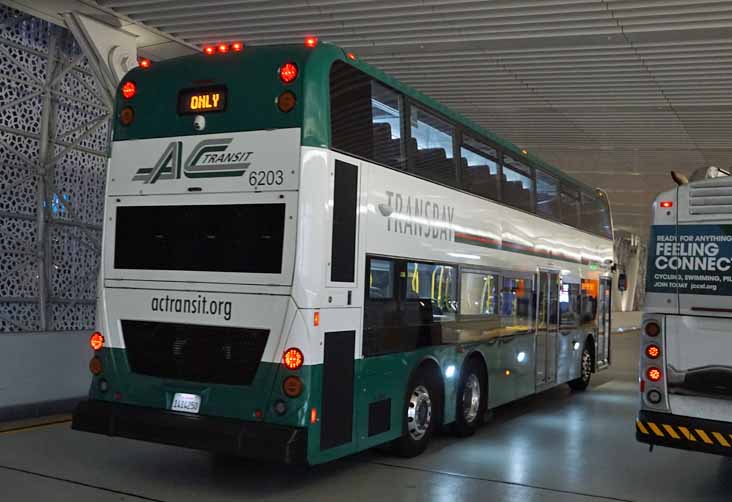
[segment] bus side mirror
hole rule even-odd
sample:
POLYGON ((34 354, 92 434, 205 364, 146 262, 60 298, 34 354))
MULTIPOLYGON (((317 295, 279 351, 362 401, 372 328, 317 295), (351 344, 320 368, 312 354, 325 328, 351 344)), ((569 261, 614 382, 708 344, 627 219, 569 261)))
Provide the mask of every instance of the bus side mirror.
POLYGON ((620 273, 618 277, 618 286, 617 286, 619 291, 623 292, 627 290, 627 277, 625 273, 620 273))

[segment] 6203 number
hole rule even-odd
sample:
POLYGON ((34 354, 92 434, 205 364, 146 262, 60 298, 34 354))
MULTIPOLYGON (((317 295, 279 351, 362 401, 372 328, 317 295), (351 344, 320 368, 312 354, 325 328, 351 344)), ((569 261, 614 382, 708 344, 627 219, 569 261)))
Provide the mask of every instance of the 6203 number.
POLYGON ((284 180, 284 172, 280 169, 275 171, 250 171, 248 180, 251 186, 263 186, 282 185, 284 180))

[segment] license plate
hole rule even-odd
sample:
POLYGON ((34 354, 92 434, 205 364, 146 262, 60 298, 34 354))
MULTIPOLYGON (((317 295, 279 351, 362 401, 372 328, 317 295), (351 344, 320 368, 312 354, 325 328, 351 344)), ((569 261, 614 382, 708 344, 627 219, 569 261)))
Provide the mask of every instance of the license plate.
POLYGON ((201 399, 199 395, 183 393, 175 393, 171 407, 171 410, 197 414, 200 408, 201 399))

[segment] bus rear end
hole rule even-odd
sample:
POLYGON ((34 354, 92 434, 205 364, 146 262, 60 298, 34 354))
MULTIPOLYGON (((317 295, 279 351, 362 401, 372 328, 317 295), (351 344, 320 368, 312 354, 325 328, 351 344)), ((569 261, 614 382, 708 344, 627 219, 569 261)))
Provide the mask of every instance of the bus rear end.
POLYGON ((732 454, 732 177, 718 177, 690 183, 660 195, 653 205, 653 222, 648 250, 647 289, 641 337, 640 385, 641 389, 641 408, 636 425, 636 438, 643 443, 728 455, 732 454))
POLYGON ((74 429, 287 462, 307 462, 307 426, 318 414, 309 404, 311 367, 303 364, 305 356, 318 352, 309 348, 314 313, 297 308, 292 297, 299 195, 302 115, 302 79, 296 74, 306 65, 307 48, 249 49, 240 54, 194 55, 131 71, 120 84, 117 97, 115 133, 108 173, 102 262, 97 317, 98 332, 92 337, 94 355, 90 367, 94 375, 89 398, 74 413, 74 429))

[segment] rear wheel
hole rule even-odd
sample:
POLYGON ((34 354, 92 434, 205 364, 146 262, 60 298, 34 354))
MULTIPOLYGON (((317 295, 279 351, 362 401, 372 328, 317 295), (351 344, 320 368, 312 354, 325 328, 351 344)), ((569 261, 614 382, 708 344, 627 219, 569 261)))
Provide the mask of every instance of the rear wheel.
POLYGON ((452 428, 454 433, 461 437, 471 436, 482 423, 487 403, 487 388, 485 371, 482 364, 477 359, 469 359, 465 363, 461 372, 461 376, 457 391, 456 408, 456 418, 452 428))
POLYGON ((405 457, 413 457, 422 453, 427 447, 436 425, 440 400, 436 383, 428 372, 424 370, 418 370, 408 385, 403 416, 404 435, 393 442, 394 451, 397 455, 405 457))
POLYGON ((584 345, 580 360, 580 377, 567 383, 572 390, 583 391, 589 386, 592 372, 592 355, 587 344, 584 345))

